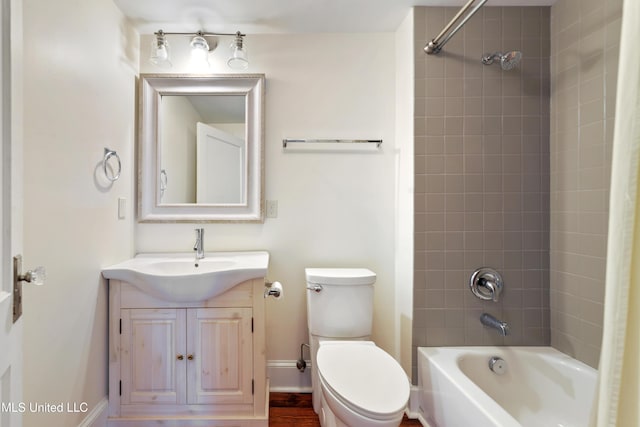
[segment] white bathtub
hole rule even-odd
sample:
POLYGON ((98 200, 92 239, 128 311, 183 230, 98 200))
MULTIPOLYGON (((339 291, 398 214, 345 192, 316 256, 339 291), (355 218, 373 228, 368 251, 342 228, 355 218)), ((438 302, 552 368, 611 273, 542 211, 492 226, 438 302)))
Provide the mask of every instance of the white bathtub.
POLYGON ((588 424, 596 382, 597 371, 590 367, 550 347, 424 347, 418 349, 419 396, 416 403, 421 424, 431 427, 461 427, 465 426, 482 427, 582 427, 588 424), (489 369, 489 361, 494 355, 506 361, 507 371, 502 375, 498 375, 489 369))

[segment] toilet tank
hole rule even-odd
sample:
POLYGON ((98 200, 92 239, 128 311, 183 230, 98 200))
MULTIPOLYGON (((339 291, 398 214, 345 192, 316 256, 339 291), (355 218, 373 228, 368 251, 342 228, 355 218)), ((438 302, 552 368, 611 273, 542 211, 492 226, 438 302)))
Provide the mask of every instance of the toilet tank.
POLYGON ((368 269, 358 268, 305 268, 307 291, 307 306, 308 326, 310 334, 330 338, 352 338, 367 337, 371 335, 373 314, 373 285, 376 279, 376 274, 368 269))

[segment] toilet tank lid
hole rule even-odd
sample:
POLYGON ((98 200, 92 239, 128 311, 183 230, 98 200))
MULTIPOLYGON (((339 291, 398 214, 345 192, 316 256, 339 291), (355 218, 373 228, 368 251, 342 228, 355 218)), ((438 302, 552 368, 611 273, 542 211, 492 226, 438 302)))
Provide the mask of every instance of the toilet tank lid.
POLYGON ((305 274, 307 283, 327 285, 370 285, 376 282, 376 274, 370 270, 363 268, 305 268, 305 274))

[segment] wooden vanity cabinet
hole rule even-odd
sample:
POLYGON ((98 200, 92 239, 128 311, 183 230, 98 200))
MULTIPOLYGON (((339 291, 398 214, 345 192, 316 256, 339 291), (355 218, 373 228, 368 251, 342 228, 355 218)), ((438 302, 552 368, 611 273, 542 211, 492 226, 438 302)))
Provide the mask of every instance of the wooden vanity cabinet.
POLYGON ((128 283, 111 280, 110 285, 109 426, 175 425, 180 426, 268 426, 268 383, 266 376, 263 280, 250 280, 239 285, 219 296, 201 303, 168 303, 146 295, 128 283))

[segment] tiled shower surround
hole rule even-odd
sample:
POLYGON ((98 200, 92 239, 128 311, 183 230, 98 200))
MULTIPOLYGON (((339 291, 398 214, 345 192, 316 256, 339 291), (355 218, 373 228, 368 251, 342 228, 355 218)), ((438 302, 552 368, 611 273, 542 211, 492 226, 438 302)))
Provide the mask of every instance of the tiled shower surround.
POLYGON ((415 12, 415 228, 413 347, 415 364, 415 348, 421 346, 478 345, 548 345, 550 341, 549 289, 550 87, 550 7, 484 7, 455 35, 438 55, 425 55, 422 49, 426 42, 437 35, 460 8, 416 7, 415 12), (475 269, 484 266, 493 267, 502 274, 506 286, 499 302, 481 301, 468 288, 469 277, 475 269), (516 69, 504 72, 497 63, 488 67, 480 62, 483 53, 521 50, 524 58, 516 69), (509 323, 511 334, 505 338, 481 325, 479 319, 483 311, 509 323))
POLYGON ((594 367, 598 367, 603 327, 603 312, 611 162, 622 9, 622 0, 558 0, 551 9, 552 58, 551 137, 551 203, 550 258, 551 292, 550 297, 552 346, 594 367))

